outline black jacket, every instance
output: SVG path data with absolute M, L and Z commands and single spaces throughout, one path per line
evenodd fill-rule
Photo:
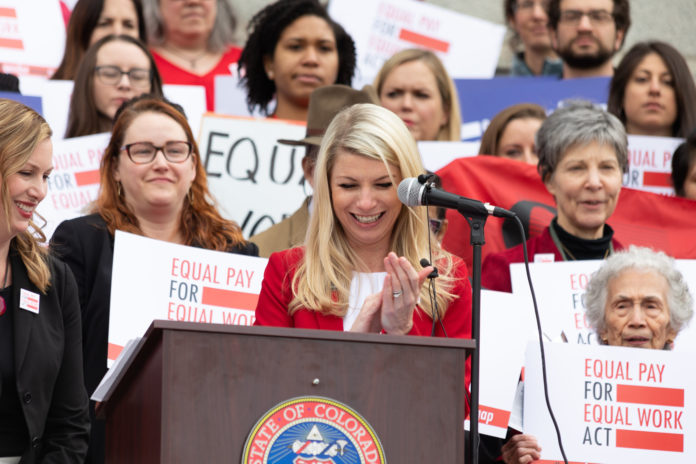
M 15 306 L 14 329 L 15 368 L 18 392 L 29 433 L 28 449 L 22 457 L 20 464 L 41 463 L 81 463 L 86 455 L 90 425 L 88 411 L 88 398 L 84 387 L 82 371 L 82 348 L 80 310 L 75 280 L 69 268 L 62 262 L 50 257 L 51 285 L 45 295 L 30 281 L 25 266 L 15 248 L 11 247 L 9 256 L 12 272 L 13 302 Z M 39 314 L 19 308 L 22 288 L 39 296 Z

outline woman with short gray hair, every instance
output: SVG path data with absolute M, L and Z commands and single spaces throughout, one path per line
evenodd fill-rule
M 563 261 L 574 260 L 605 259 L 623 246 L 613 237 L 613 230 L 606 222 L 615 209 L 622 184 L 623 175 L 627 169 L 627 138 L 622 124 L 616 117 L 589 102 L 573 101 L 553 112 L 543 123 L 536 136 L 537 153 L 539 157 L 538 170 L 547 189 L 555 199 L 557 213 L 550 225 L 539 235 L 528 240 L 527 245 L 530 261 L 538 254 L 545 260 Z M 509 267 L 511 263 L 524 262 L 522 244 L 504 251 L 489 255 L 483 263 L 482 285 L 488 289 L 511 292 Z
M 631 246 L 629 249 L 615 254 L 606 261 L 600 269 L 593 274 L 586 290 L 585 298 L 586 314 L 589 325 L 596 330 L 600 341 L 605 344 L 633 346 L 645 346 L 649 343 L 652 348 L 669 349 L 677 333 L 689 322 L 693 315 L 693 300 L 683 275 L 676 269 L 674 260 L 664 253 L 641 247 Z M 626 275 L 643 274 L 648 285 L 642 285 L 634 299 L 631 295 L 630 285 L 618 288 L 621 282 L 627 281 Z M 640 280 L 634 276 L 630 281 L 634 287 Z M 665 310 L 664 314 L 656 310 L 661 308 Z M 653 292 L 647 291 L 653 287 L 657 290 Z M 642 332 L 639 327 L 647 327 Z M 640 310 L 636 305 L 640 302 Z

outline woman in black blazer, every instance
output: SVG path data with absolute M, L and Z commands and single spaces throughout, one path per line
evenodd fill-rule
M 77 280 L 82 311 L 84 367 L 87 391 L 92 394 L 107 370 L 109 312 L 114 233 L 117 229 L 165 241 L 223 251 L 257 256 L 259 248 L 243 239 L 240 226 L 221 217 L 214 204 L 208 190 L 205 172 L 194 137 L 182 111 L 159 97 L 143 96 L 124 105 L 117 114 L 111 139 L 103 156 L 100 169 L 100 191 L 91 215 L 66 221 L 59 225 L 51 240 L 51 247 L 70 266 Z M 94 410 L 91 406 L 92 430 L 87 463 L 103 463 L 105 450 L 103 422 L 94 420 Z
M 1 99 L 0 106 L 0 259 L 0 419 L 0 459 L 4 462 L 37 463 L 82 463 L 86 454 L 89 432 L 88 402 L 82 375 L 81 326 L 76 284 L 73 275 L 66 265 L 48 255 L 46 248 L 38 243 L 46 238 L 32 220 L 35 209 L 47 193 L 47 178 L 52 170 L 51 130 L 43 118 L 31 109 L 17 102 Z

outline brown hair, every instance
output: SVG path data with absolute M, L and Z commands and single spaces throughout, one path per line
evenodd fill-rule
M 650 53 L 655 53 L 660 56 L 672 76 L 677 108 L 677 116 L 672 127 L 672 136 L 677 137 L 687 137 L 692 129 L 696 128 L 696 85 L 685 60 L 678 50 L 665 42 L 655 41 L 635 43 L 622 59 L 615 71 L 610 86 L 607 108 L 609 112 L 618 117 L 625 126 L 626 118 L 624 107 L 625 90 L 633 73 L 643 59 Z
M 150 67 L 150 94 L 163 97 L 162 86 L 162 81 L 155 62 L 149 51 L 141 41 L 126 35 L 107 35 L 92 45 L 85 55 L 79 67 L 75 81 L 70 103 L 68 121 L 65 138 L 76 137 L 111 131 L 113 121 L 97 109 L 94 97 L 94 83 L 96 62 L 98 53 L 102 46 L 110 42 L 119 41 L 136 45 L 147 56 Z
M 528 103 L 521 103 L 506 108 L 499 112 L 490 122 L 482 137 L 478 154 L 497 155 L 499 141 L 508 124 L 515 119 L 534 118 L 542 121 L 546 119 L 546 112 L 544 108 L 536 104 Z
M 422 61 L 431 71 L 435 78 L 445 112 L 448 116 L 448 122 L 440 128 L 436 137 L 437 141 L 460 141 L 461 117 L 457 92 L 454 83 L 439 58 L 433 53 L 427 50 L 419 49 L 407 49 L 399 51 L 391 57 L 383 64 L 374 81 L 374 87 L 380 96 L 385 81 L 389 74 L 397 67 L 403 64 L 415 61 Z
M 142 235 L 137 218 L 120 193 L 113 173 L 117 167 L 125 133 L 137 117 L 144 113 L 156 113 L 166 115 L 178 123 L 186 134 L 187 141 L 192 144 L 192 154 L 196 174 L 184 203 L 180 220 L 180 228 L 186 245 L 200 245 L 212 250 L 225 251 L 244 242 L 241 229 L 235 222 L 225 219 L 220 214 L 208 189 L 206 175 L 195 139 L 186 119 L 182 112 L 163 98 L 150 95 L 143 95 L 124 104 L 117 112 L 111 138 L 102 159 L 100 169 L 100 189 L 94 210 L 103 217 L 111 234 L 117 229 Z
M 4 217 L 8 219 L 12 206 L 8 188 L 8 178 L 21 170 L 33 153 L 38 145 L 52 135 L 51 129 L 42 116 L 23 104 L 8 99 L 0 99 L 0 192 Z M 30 219 L 28 229 L 17 234 L 12 240 L 13 245 L 20 256 L 30 279 L 38 289 L 45 293 L 50 285 L 50 270 L 47 263 L 47 248 L 39 244 L 47 239 L 40 228 Z M 9 220 L 6 224 L 0 226 L 10 230 Z
M 89 47 L 92 35 L 103 9 L 105 0 L 79 0 L 75 5 L 70 15 L 70 19 L 67 27 L 65 48 L 63 59 L 51 79 L 73 80 L 77 73 L 78 68 L 86 51 Z M 132 0 L 138 21 L 138 37 L 144 42 L 146 38 L 143 11 L 140 0 Z

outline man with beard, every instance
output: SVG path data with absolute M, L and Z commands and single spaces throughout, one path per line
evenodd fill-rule
M 551 32 L 552 46 L 563 61 L 563 78 L 612 76 L 614 71 L 612 57 L 622 46 L 630 24 L 629 0 L 550 0 L 548 7 L 549 25 Z

